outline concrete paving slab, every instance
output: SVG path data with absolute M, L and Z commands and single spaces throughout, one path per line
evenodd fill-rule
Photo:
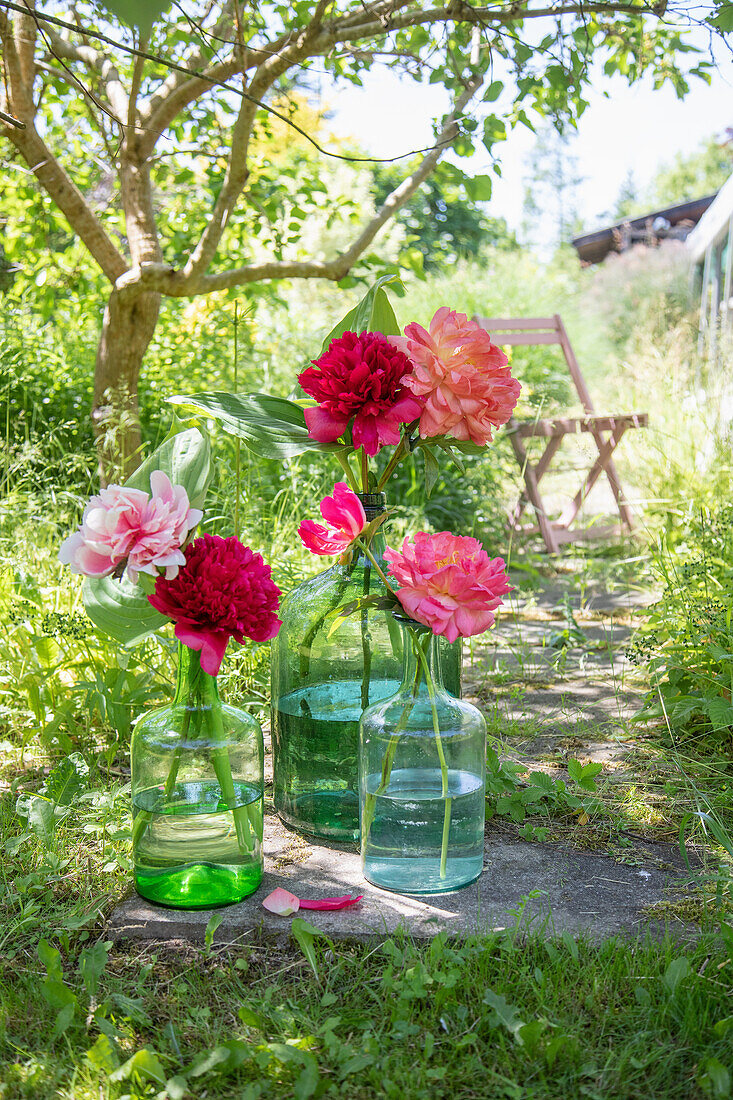
M 599 940 L 616 934 L 635 935 L 660 932 L 662 924 L 644 911 L 666 898 L 671 888 L 679 897 L 684 870 L 679 854 L 671 845 L 647 843 L 641 847 L 641 863 L 632 866 L 616 862 L 605 854 L 506 838 L 490 826 L 487 831 L 484 872 L 477 882 L 455 893 L 418 898 L 403 896 L 377 889 L 364 881 L 357 850 L 312 844 L 300 838 L 295 854 L 287 852 L 288 836 L 276 822 L 268 818 L 265 833 L 266 873 L 260 889 L 250 899 L 222 910 L 223 920 L 216 934 L 217 943 L 247 942 L 257 938 L 283 940 L 290 935 L 290 918 L 277 917 L 263 910 L 260 901 L 279 885 L 299 896 L 313 899 L 349 893 L 365 895 L 358 907 L 335 912 L 303 911 L 300 915 L 335 940 L 369 941 L 403 929 L 416 939 L 429 939 L 442 930 L 458 937 L 520 927 L 539 931 L 551 939 L 565 931 Z M 107 933 L 115 940 L 182 940 L 202 944 L 211 911 L 189 912 L 155 906 L 134 894 L 113 912 Z

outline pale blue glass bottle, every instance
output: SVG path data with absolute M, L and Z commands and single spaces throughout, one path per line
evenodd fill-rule
M 476 880 L 482 872 L 484 851 L 486 730 L 483 715 L 473 706 L 448 694 L 442 680 L 440 639 L 422 624 L 395 613 L 403 632 L 403 679 L 396 693 L 364 710 L 360 721 L 359 778 L 362 865 L 365 879 L 380 887 L 404 894 L 434 894 L 454 891 Z

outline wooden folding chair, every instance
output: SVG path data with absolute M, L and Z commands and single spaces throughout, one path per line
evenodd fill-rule
M 520 533 L 541 533 L 548 553 L 557 553 L 562 544 L 583 539 L 604 537 L 618 533 L 618 528 L 570 529 L 585 500 L 602 473 L 606 475 L 615 499 L 622 526 L 631 533 L 633 521 L 612 456 L 626 429 L 647 427 L 648 413 L 635 413 L 596 416 L 591 398 L 560 316 L 556 314 L 549 318 L 488 318 L 476 315 L 473 319 L 490 333 L 495 343 L 501 346 L 561 345 L 574 386 L 586 415 L 578 417 L 522 421 L 512 418 L 507 425 L 513 449 L 524 478 L 525 489 L 510 516 L 510 526 Z M 550 519 L 541 497 L 539 483 L 548 470 L 565 436 L 583 432 L 589 433 L 595 441 L 597 455 L 576 495 L 557 519 Z M 530 463 L 524 441 L 533 437 L 547 437 L 547 443 L 537 462 Z M 528 502 L 532 504 L 538 525 L 527 528 L 519 523 Z

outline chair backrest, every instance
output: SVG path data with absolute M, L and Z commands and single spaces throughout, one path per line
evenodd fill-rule
M 592 400 L 560 316 L 556 314 L 548 318 L 491 318 L 475 315 L 473 320 L 492 335 L 494 342 L 500 346 L 525 346 L 558 344 L 562 348 L 574 386 L 585 412 L 592 415 L 595 411 Z

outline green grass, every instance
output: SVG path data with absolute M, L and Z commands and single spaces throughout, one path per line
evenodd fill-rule
M 0 1100 L 150 1097 L 172 1100 L 337 1097 L 677 1098 L 728 1097 L 733 1073 L 733 934 L 715 932 L 733 894 L 722 847 L 699 813 L 710 813 L 732 833 L 730 744 L 657 724 L 621 730 L 636 742 L 621 782 L 603 772 L 583 785 L 566 771 L 591 729 L 516 771 L 497 765 L 491 806 L 506 827 L 528 839 L 596 848 L 621 861 L 635 857 L 630 833 L 669 840 L 692 839 L 706 850 L 711 871 L 681 906 L 672 897 L 659 918 L 703 921 L 698 943 L 543 941 L 536 928 L 457 944 L 441 938 L 422 948 L 400 939 L 364 946 L 315 942 L 317 975 L 296 943 L 239 945 L 231 950 L 104 945 L 104 920 L 129 887 L 129 725 L 136 713 L 170 695 L 173 646 L 155 641 L 127 654 L 95 633 L 81 616 L 80 585 L 57 563 L 58 544 L 73 526 L 95 478 L 89 431 L 80 429 L 79 412 L 88 406 L 89 363 L 81 366 L 72 332 L 16 329 L 8 322 L 2 333 L 13 360 L 26 365 L 22 395 L 7 390 L 3 420 L 18 427 L 3 462 L 0 504 L 0 1000 Z M 451 472 L 426 502 L 420 470 L 408 466 L 390 489 L 398 510 L 392 524 L 395 541 L 409 530 L 446 527 L 485 538 L 491 552 L 511 558 L 512 578 L 523 595 L 550 579 L 583 594 L 592 584 L 609 589 L 642 587 L 650 583 L 649 532 L 669 528 L 676 553 L 691 504 L 728 494 L 729 461 L 700 466 L 690 447 L 705 412 L 688 401 L 694 370 L 694 337 L 679 301 L 661 302 L 663 257 L 642 283 L 629 284 L 619 267 L 579 275 L 565 259 L 546 269 L 528 257 L 496 255 L 417 285 L 396 306 L 400 319 L 427 322 L 438 305 L 497 315 L 563 313 L 599 410 L 649 409 L 655 415 L 649 431 L 628 433 L 617 455 L 624 483 L 652 498 L 640 545 L 569 547 L 558 563 L 506 538 L 502 508 L 516 493 L 520 474 L 503 440 L 458 483 Z M 287 466 L 243 458 L 242 537 L 271 560 L 284 592 L 316 568 L 295 535 L 300 519 L 317 517 L 317 503 L 338 475 L 323 460 L 304 457 Z M 239 381 L 284 393 L 345 305 L 341 290 L 308 288 L 290 292 L 291 306 L 271 304 L 252 323 Z M 165 316 L 146 366 L 143 403 L 150 442 L 169 416 L 158 394 L 190 389 L 190 359 L 200 362 L 195 388 L 231 383 L 231 333 L 228 312 Z M 508 721 L 505 704 L 524 692 L 532 654 L 519 637 L 513 662 L 480 682 L 491 732 L 505 748 L 550 730 L 564 714 Z M 221 686 L 262 717 L 267 697 L 268 647 L 230 651 Z M 529 408 L 541 398 L 545 412 L 568 398 L 567 371 L 552 348 L 516 358 Z M 215 440 L 220 465 L 206 516 L 220 535 L 233 532 L 234 462 L 230 439 Z M 91 769 L 51 818 L 33 796 L 58 782 L 74 753 Z M 570 647 L 558 649 L 553 678 L 580 672 L 585 651 L 568 624 Z M 530 773 L 538 761 L 560 774 L 536 800 Z M 46 415 L 47 349 L 58 343 L 51 404 Z M 548 637 L 564 624 L 547 621 Z
M 307 1098 L 311 1096 L 438 1098 L 656 1098 L 728 1097 L 732 1039 L 733 948 L 710 936 L 686 950 L 672 941 L 635 943 L 614 940 L 598 945 L 569 937 L 549 944 L 536 935 L 501 934 L 457 943 L 440 936 L 427 947 L 399 939 L 372 946 L 316 944 L 317 976 L 294 944 L 279 948 L 258 944 L 230 949 L 115 947 L 105 944 L 44 955 L 54 978 L 38 979 L 43 969 L 35 952 L 22 952 L 0 969 L 0 1095 L 4 1100 L 103 1097 Z

